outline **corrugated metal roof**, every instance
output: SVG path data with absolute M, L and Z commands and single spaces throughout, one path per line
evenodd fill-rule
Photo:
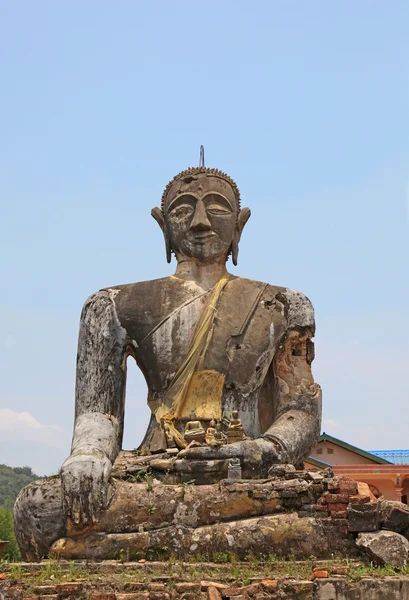
M 377 456 L 394 464 L 405 464 L 405 465 L 409 464 L 409 449 L 395 450 L 373 450 L 367 451 Z

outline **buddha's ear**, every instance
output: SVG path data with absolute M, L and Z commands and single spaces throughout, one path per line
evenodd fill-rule
M 160 227 L 165 238 L 166 254 L 167 262 L 170 263 L 171 261 L 171 248 L 168 234 L 164 216 L 163 212 L 159 207 L 155 207 L 151 210 L 151 214 Z
M 235 266 L 237 266 L 238 258 L 239 244 L 242 232 L 247 222 L 251 215 L 250 209 L 246 207 L 241 210 L 238 215 L 236 227 L 232 244 L 232 261 Z

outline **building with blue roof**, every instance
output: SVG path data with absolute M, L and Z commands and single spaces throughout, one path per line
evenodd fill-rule
M 405 465 L 409 464 L 409 450 L 400 449 L 402 450 L 371 450 L 367 452 L 384 459 L 393 464 L 400 465 Z
M 335 475 L 343 475 L 368 484 L 375 497 L 383 497 L 389 500 L 397 500 L 408 504 L 409 494 L 409 449 L 385 450 L 373 450 L 367 451 L 332 436 L 324 432 L 320 437 L 320 441 L 311 452 L 311 456 L 305 461 L 306 468 L 321 469 L 332 467 Z

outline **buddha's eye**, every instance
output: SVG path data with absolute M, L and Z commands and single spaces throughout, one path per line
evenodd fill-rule
M 216 203 L 209 203 L 206 208 L 207 212 L 211 215 L 218 216 L 230 215 L 231 211 L 220 204 Z
M 172 210 L 171 210 L 170 214 L 172 217 L 179 218 L 186 218 L 192 215 L 193 211 L 193 207 L 192 206 L 187 204 L 183 204 L 178 206 Z

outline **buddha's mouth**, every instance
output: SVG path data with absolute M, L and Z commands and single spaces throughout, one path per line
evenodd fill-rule
M 201 232 L 197 232 L 193 234 L 194 241 L 195 240 L 202 241 L 204 241 L 211 238 L 216 236 L 216 234 L 214 232 L 210 231 L 205 231 Z

